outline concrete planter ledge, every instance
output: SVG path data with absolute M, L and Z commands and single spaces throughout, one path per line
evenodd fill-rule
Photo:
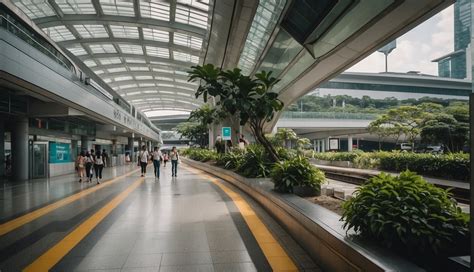
M 273 184 L 270 179 L 251 179 L 243 177 L 232 171 L 227 170 L 205 163 L 183 158 L 184 163 L 218 177 L 234 185 L 252 197 L 270 213 L 292 236 L 325 271 L 425 271 L 412 263 L 380 247 L 348 237 L 339 220 L 340 216 L 333 212 L 292 194 L 279 194 L 273 190 Z

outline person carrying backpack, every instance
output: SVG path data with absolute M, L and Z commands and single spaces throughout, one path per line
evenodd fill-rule
M 102 171 L 104 167 L 104 161 L 103 156 L 100 151 L 97 151 L 94 162 L 94 167 L 96 178 L 97 184 L 100 184 L 100 182 L 102 178 Z

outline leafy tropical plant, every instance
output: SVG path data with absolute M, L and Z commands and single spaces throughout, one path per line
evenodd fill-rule
M 347 201 L 343 205 L 344 212 L 341 219 L 344 223 L 343 227 L 348 230 L 352 229 L 358 234 L 372 241 L 376 241 L 386 246 L 407 252 L 438 253 L 442 250 L 451 249 L 462 239 L 466 239 L 469 232 L 468 225 L 468 217 L 461 210 L 448 192 L 426 182 L 421 176 L 409 171 L 404 171 L 397 177 L 383 173 L 371 179 L 357 190 L 355 197 Z
M 263 130 L 265 123 L 273 119 L 275 113 L 281 110 L 284 107 L 282 101 L 278 99 L 278 94 L 270 91 L 271 89 L 279 80 L 271 76 L 271 72 L 267 72 L 263 71 L 255 74 L 255 79 L 241 74 L 241 70 L 236 68 L 232 70 L 223 71 L 211 64 L 206 64 L 202 66 L 193 66 L 190 72 L 188 81 L 199 82 L 199 86 L 196 92 L 196 98 L 202 96 L 206 103 L 209 96 L 214 97 L 218 108 L 229 116 L 238 116 L 241 125 L 248 124 L 256 141 L 264 147 L 272 161 L 275 162 L 279 160 L 278 156 L 273 146 L 264 135 Z
M 244 160 L 244 155 L 246 154 L 242 151 L 238 149 L 237 149 L 230 152 L 220 155 L 216 163 L 226 169 L 235 169 L 239 168 L 242 164 Z
M 275 185 L 275 190 L 285 193 L 292 193 L 295 186 L 307 186 L 316 189 L 318 192 L 320 189 L 320 185 L 325 182 L 325 176 L 323 172 L 311 164 L 308 159 L 302 156 L 297 156 L 293 158 L 275 163 L 272 169 L 271 176 Z
M 215 151 L 207 149 L 193 148 L 188 148 L 183 154 L 193 160 L 204 162 L 218 159 L 218 155 Z
M 246 151 L 243 157 L 242 162 L 236 171 L 247 177 L 255 178 L 266 177 L 269 175 L 272 163 L 265 149 L 260 145 L 249 145 L 246 149 Z

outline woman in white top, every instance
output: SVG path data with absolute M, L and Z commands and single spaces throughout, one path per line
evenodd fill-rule
M 177 167 L 179 159 L 179 155 L 176 147 L 173 147 L 171 151 L 170 158 L 171 158 L 172 170 L 172 177 L 177 177 Z
M 148 162 L 149 154 L 147 150 L 145 144 L 144 146 L 143 144 L 142 149 L 139 154 L 139 160 L 141 168 L 141 177 L 144 177 L 146 173 L 146 169 Z
M 162 154 L 158 147 L 154 147 L 153 156 L 153 160 L 154 170 L 155 178 L 158 178 L 159 180 L 160 174 L 160 161 L 162 158 Z
M 96 178 L 97 184 L 100 184 L 100 180 L 102 179 L 102 171 L 104 167 L 104 158 L 100 151 L 97 151 L 94 162 L 94 167 Z

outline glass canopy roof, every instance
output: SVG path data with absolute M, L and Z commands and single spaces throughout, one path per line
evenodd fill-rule
M 192 65 L 201 64 L 205 53 L 210 20 L 209 0 L 12 0 L 16 5 L 32 19 L 53 40 L 81 61 L 124 98 L 145 114 L 162 110 L 179 110 L 188 111 L 199 107 L 203 102 L 194 98 L 194 93 L 198 85 L 187 82 L 187 71 Z

